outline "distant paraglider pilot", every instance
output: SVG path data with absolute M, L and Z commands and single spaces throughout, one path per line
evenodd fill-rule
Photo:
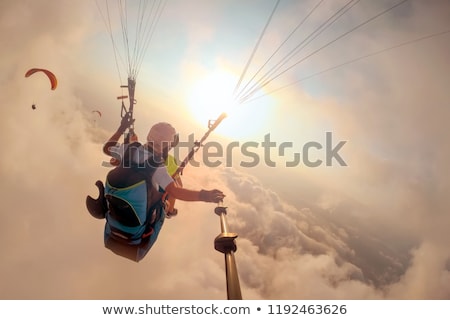
M 169 174 L 164 163 L 170 149 L 176 145 L 178 136 L 175 129 L 168 123 L 161 122 L 154 125 L 150 130 L 147 137 L 147 142 L 143 145 L 136 141 L 129 144 L 125 151 L 119 165 L 110 171 L 107 175 L 104 187 L 101 181 L 96 181 L 100 191 L 99 199 L 86 199 L 88 208 L 92 215 L 98 218 L 106 218 L 104 233 L 105 246 L 117 254 L 138 262 L 144 258 L 156 240 L 164 222 L 165 216 L 165 205 L 162 198 L 165 192 L 171 198 L 187 201 L 201 201 L 215 203 L 221 202 L 225 196 L 220 190 L 191 190 L 178 185 Z M 116 146 L 121 136 L 134 121 L 124 117 L 118 129 L 105 144 L 103 150 L 108 156 L 114 156 L 110 147 Z M 105 210 L 103 215 L 98 211 L 89 209 L 94 200 Z
M 54 73 L 46 69 L 36 68 L 31 68 L 33 69 L 29 69 L 25 74 L 26 79 L 27 78 L 35 74 L 36 73 L 41 73 L 45 74 L 48 78 L 50 82 L 50 86 L 51 90 L 55 90 L 56 89 L 58 85 L 58 81 Z M 33 103 L 31 107 L 33 109 L 31 110 L 36 110 L 36 104 Z

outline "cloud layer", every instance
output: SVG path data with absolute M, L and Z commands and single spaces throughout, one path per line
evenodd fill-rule
M 255 134 L 270 132 L 277 141 L 291 141 L 296 145 L 322 138 L 330 129 L 336 138 L 348 141 L 343 150 L 348 167 L 293 168 L 260 166 L 256 168 L 187 168 L 183 177 L 185 186 L 195 189 L 221 188 L 227 195 L 225 203 L 230 231 L 238 233 L 236 259 L 244 299 L 450 299 L 450 266 L 448 198 L 448 120 L 450 98 L 447 88 L 450 73 L 448 35 L 438 39 L 429 39 L 360 61 L 280 92 L 270 98 L 278 103 L 269 129 Z M 137 264 L 114 255 L 103 247 L 103 221 L 91 218 L 84 207 L 86 194 L 96 195 L 95 180 L 104 178 L 108 169 L 102 166 L 101 146 L 118 124 L 119 108 L 104 113 L 101 120 L 91 118 L 93 109 L 119 107 L 114 95 L 117 88 L 112 73 L 105 74 L 110 57 L 98 58 L 107 50 L 99 45 L 103 26 L 94 3 L 87 1 L 18 1 L 2 1 L 0 13 L 2 59 L 0 63 L 0 89 L 4 102 L 0 112 L 0 139 L 4 151 L 0 159 L 2 202 L 0 221 L 1 282 L 0 299 L 226 299 L 225 268 L 222 254 L 214 250 L 214 239 L 220 232 L 219 218 L 213 213 L 214 204 L 177 202 L 180 215 L 166 222 L 158 241 L 145 260 Z M 255 38 L 271 8 L 260 6 L 253 12 L 244 10 L 240 13 L 249 19 L 241 34 L 219 29 L 222 24 L 245 25 L 242 20 L 227 20 L 232 10 L 221 2 L 208 2 L 207 8 L 200 0 L 180 17 L 176 2 L 168 6 L 165 21 L 179 21 L 185 34 L 172 25 L 160 46 L 185 46 L 167 55 L 174 60 L 160 76 L 160 85 L 143 87 L 139 104 L 152 107 L 137 109 L 137 124 L 140 135 L 145 135 L 148 123 L 155 122 L 155 109 L 161 118 L 169 115 L 182 133 L 204 132 L 190 121 L 182 101 L 184 92 L 177 85 L 190 85 L 188 73 L 201 74 L 211 65 L 223 64 L 229 51 L 230 60 L 250 53 Z M 411 1 L 403 9 L 346 39 L 309 62 L 306 72 L 341 63 L 341 57 L 354 58 L 357 51 L 366 54 L 404 41 L 449 28 L 450 7 L 446 1 L 421 2 Z M 42 77 L 24 78 L 25 71 L 34 66 L 51 68 L 58 76 L 59 88 L 52 92 Z M 273 41 L 280 40 L 295 20 L 293 7 L 282 7 L 284 25 L 276 19 L 279 29 L 271 29 L 268 35 Z M 363 15 L 381 9 L 365 2 L 363 7 L 355 7 L 348 24 L 368 17 Z M 206 13 L 199 8 L 208 9 L 214 19 L 205 25 L 195 18 Z M 303 71 L 288 73 L 287 82 L 303 75 Z M 317 22 L 334 8 L 314 16 Z M 165 51 L 157 47 L 155 55 Z

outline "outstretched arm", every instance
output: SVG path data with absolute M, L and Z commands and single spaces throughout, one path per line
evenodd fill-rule
M 171 182 L 165 189 L 169 196 L 173 197 L 180 200 L 187 201 L 197 201 L 212 202 L 217 203 L 222 201 L 225 196 L 222 191 L 216 189 L 212 190 L 203 190 L 197 191 L 183 188 L 176 185 L 175 182 Z

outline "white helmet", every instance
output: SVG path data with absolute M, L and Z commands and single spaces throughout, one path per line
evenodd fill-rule
M 173 127 L 168 123 L 164 122 L 160 122 L 152 126 L 147 136 L 147 142 L 152 145 L 154 151 L 162 154 L 164 149 L 169 149 L 175 146 L 178 141 L 178 135 Z

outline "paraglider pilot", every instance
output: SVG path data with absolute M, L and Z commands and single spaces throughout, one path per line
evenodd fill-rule
M 104 146 L 104 152 L 111 156 L 110 163 L 113 166 L 118 166 L 121 162 L 126 150 L 129 145 L 125 143 L 121 144 L 113 140 L 109 140 Z M 179 173 L 177 173 L 178 167 L 177 161 L 173 155 L 167 154 L 166 158 L 164 154 L 165 165 L 169 174 L 174 180 L 175 184 L 182 188 L 183 184 Z M 177 215 L 178 211 L 175 207 L 175 199 L 165 194 L 165 198 L 163 198 L 165 205 L 166 218 L 171 218 Z M 138 142 L 138 135 L 134 132 L 130 132 L 129 137 L 129 143 Z
M 115 253 L 137 262 L 144 258 L 156 240 L 164 222 L 165 216 L 164 204 L 162 200 L 163 193 L 167 193 L 169 197 L 185 201 L 199 201 L 215 203 L 221 202 L 225 196 L 222 191 L 216 189 L 210 190 L 193 190 L 182 187 L 175 182 L 168 172 L 164 162 L 170 149 L 175 146 L 178 136 L 175 129 L 168 123 L 160 122 L 151 127 L 147 136 L 147 142 L 143 145 L 138 142 L 132 142 L 125 150 L 119 165 L 110 171 L 107 175 L 104 187 L 100 180 L 96 182 L 100 192 L 99 199 L 95 200 L 88 196 L 86 203 L 91 214 L 97 218 L 106 218 L 104 233 L 104 242 L 106 247 Z M 118 129 L 104 145 L 103 150 L 108 156 L 114 156 L 110 147 L 116 146 L 124 131 L 133 124 L 134 120 L 124 117 Z M 90 208 L 94 200 L 101 204 L 104 215 Z

